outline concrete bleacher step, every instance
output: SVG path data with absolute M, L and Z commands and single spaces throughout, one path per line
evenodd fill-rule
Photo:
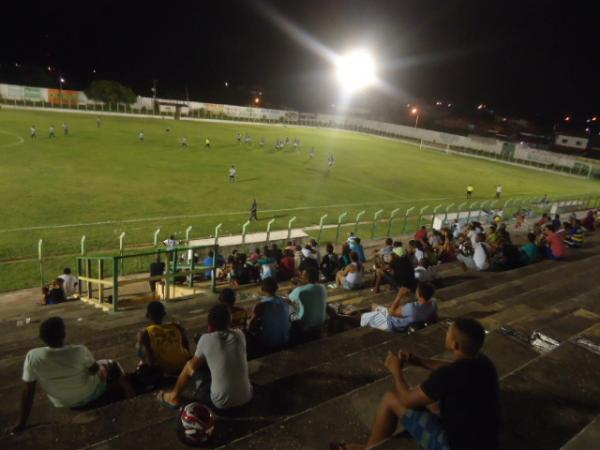
M 503 409 L 503 432 L 501 436 L 502 448 L 520 450 L 530 449 L 551 450 L 559 449 L 589 424 L 600 412 L 600 385 L 597 380 L 600 369 L 600 356 L 567 340 L 557 349 L 544 355 L 533 363 L 515 372 L 501 382 Z M 600 321 L 593 326 L 578 333 L 600 346 Z
M 389 334 L 392 340 L 349 355 L 332 354 L 333 361 L 323 363 L 317 366 L 257 386 L 255 399 L 248 409 L 249 420 L 237 420 L 224 420 L 219 424 L 222 435 L 218 437 L 223 443 L 254 430 L 261 428 L 282 418 L 313 407 L 325 400 L 342 394 L 386 375 L 385 369 L 380 362 L 389 349 L 398 348 L 394 340 L 403 337 Z M 152 394 L 146 394 L 135 398 L 86 413 L 86 416 L 94 416 L 98 421 L 111 416 L 116 428 L 109 433 L 105 428 L 97 429 L 90 425 L 64 421 L 62 426 L 52 432 L 57 432 L 54 449 L 82 448 L 81 436 L 86 436 L 87 443 L 100 442 L 110 439 L 115 448 L 126 448 L 134 445 L 140 448 L 161 448 L 179 448 L 170 440 L 158 444 L 155 437 L 162 433 L 168 435 L 173 432 L 173 411 L 166 420 L 161 413 L 157 414 L 158 419 L 148 419 L 145 424 L 128 420 L 123 410 L 130 412 L 134 409 L 156 411 L 158 406 Z M 444 327 L 429 327 L 418 338 L 416 335 L 404 336 L 405 340 L 424 353 L 431 355 L 440 351 L 443 345 Z M 27 438 L 28 445 L 41 445 L 33 434 Z M 152 423 L 152 427 L 141 433 L 137 426 L 148 428 L 147 423 Z
M 589 450 L 597 447 L 600 442 L 600 414 L 578 434 L 564 445 L 560 450 Z
M 329 441 L 342 439 L 348 442 L 366 442 L 370 431 L 377 406 L 383 394 L 393 388 L 392 376 L 387 376 L 344 395 L 323 403 L 312 410 L 306 411 L 231 444 L 223 448 L 232 449 L 293 448 L 310 450 L 325 449 Z M 512 341 L 497 333 L 491 333 L 486 340 L 485 351 L 495 362 L 500 376 L 508 373 L 537 357 L 537 353 Z M 427 370 L 409 366 L 404 373 L 409 384 L 415 385 L 427 377 Z M 402 436 L 400 443 L 394 438 L 387 448 L 417 448 L 408 437 Z M 407 350 L 419 352 L 409 346 L 403 346 Z

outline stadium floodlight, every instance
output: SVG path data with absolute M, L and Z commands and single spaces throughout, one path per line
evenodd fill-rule
M 362 50 L 356 50 L 349 53 L 337 57 L 335 61 L 336 73 L 338 80 L 345 91 L 353 92 L 369 86 L 376 82 L 376 67 L 374 59 L 369 52 Z

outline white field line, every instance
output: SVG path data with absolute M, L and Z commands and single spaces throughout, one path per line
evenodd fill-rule
M 5 144 L 0 145 L 0 148 L 7 148 L 23 144 L 24 142 L 24 138 L 19 135 L 14 133 L 1 130 L 0 131 L 1 134 L 5 134 L 10 136 L 15 137 L 19 140 L 16 142 Z
M 180 219 L 209 217 L 222 216 L 249 215 L 249 210 L 247 211 L 240 211 L 220 212 L 193 214 L 132 219 L 114 220 L 109 220 L 94 222 L 56 225 L 46 225 L 5 229 L 0 229 L 0 233 L 5 233 L 25 231 L 46 230 L 72 228 L 87 226 L 95 226 L 115 224 L 120 224 L 164 221 Z M 258 210 L 259 214 L 281 212 L 287 212 L 331 208 L 373 206 L 387 204 L 399 204 L 414 203 L 415 199 L 408 199 L 404 200 L 394 200 L 374 202 L 345 203 L 314 206 L 307 206 L 290 208 Z M 452 199 L 454 197 L 440 197 L 434 198 L 417 199 L 419 201 L 440 201 Z

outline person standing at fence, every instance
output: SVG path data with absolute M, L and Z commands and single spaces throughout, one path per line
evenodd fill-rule
M 470 199 L 472 196 L 474 189 L 472 185 L 468 185 L 467 188 L 466 193 L 467 191 L 467 199 Z
M 255 199 L 254 199 L 251 206 L 250 216 L 249 220 L 254 220 L 258 221 L 257 212 L 257 203 Z
M 501 185 L 497 185 L 496 190 L 496 199 L 499 199 L 501 197 L 503 190 L 503 186 Z

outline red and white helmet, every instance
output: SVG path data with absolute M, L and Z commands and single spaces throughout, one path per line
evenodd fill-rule
M 215 418 L 214 414 L 209 408 L 202 404 L 195 402 L 191 402 L 182 407 L 180 413 L 178 422 L 179 434 L 184 443 L 192 445 L 206 443 L 213 435 L 215 428 Z

